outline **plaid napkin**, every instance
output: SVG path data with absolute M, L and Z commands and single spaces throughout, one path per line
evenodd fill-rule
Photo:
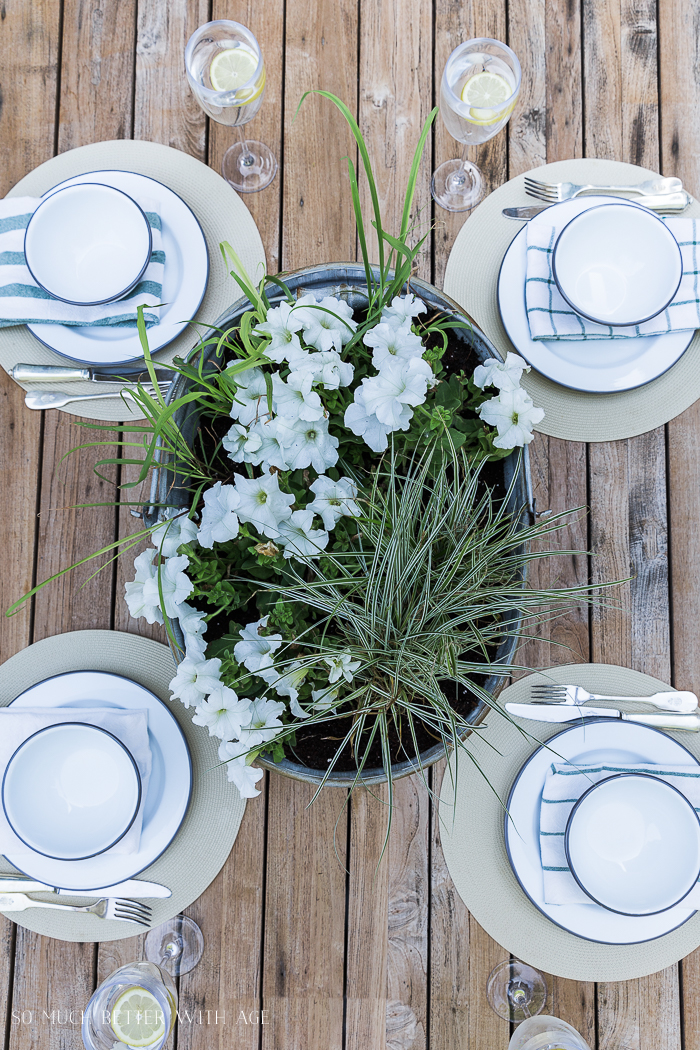
M 152 764 L 152 756 L 148 735 L 148 712 L 144 710 L 118 710 L 107 708 L 84 709 L 66 708 L 0 708 L 0 770 L 3 774 L 10 759 L 18 747 L 31 735 L 51 725 L 76 721 L 76 715 L 81 721 L 106 730 L 119 739 L 130 752 L 138 768 L 141 777 L 142 799 L 138 813 L 131 827 L 116 845 L 105 851 L 105 855 L 128 855 L 139 851 L 143 817 Z M 29 847 L 15 835 L 0 805 L 0 852 L 4 855 L 30 853 Z
M 566 825 L 573 806 L 580 796 L 595 783 L 617 773 L 624 772 L 649 773 L 664 780 L 681 791 L 696 810 L 700 812 L 700 767 L 692 765 L 675 765 L 660 767 L 652 764 L 628 765 L 594 765 L 575 767 L 568 763 L 552 763 L 545 781 L 540 814 L 540 848 L 543 871 L 545 904 L 593 904 L 577 884 L 567 864 L 564 842 Z M 698 882 L 685 899 L 684 904 L 689 908 L 700 908 L 700 884 Z
M 585 319 L 576 313 L 565 301 L 558 290 L 552 274 L 552 256 L 555 243 L 564 223 L 554 227 L 543 223 L 529 222 L 527 226 L 527 255 L 525 293 L 527 314 L 532 340 L 626 339 L 641 336 L 652 336 L 700 328 L 700 260 L 698 219 L 668 216 L 664 221 L 680 245 L 683 273 L 678 291 L 666 310 L 640 325 L 622 327 L 599 324 Z
M 31 215 L 40 202 L 40 198 L 22 197 L 0 199 L 0 328 L 27 323 L 50 323 L 74 326 L 90 326 L 101 325 L 135 327 L 137 319 L 137 306 L 144 304 L 149 308 L 144 311 L 146 326 L 150 327 L 159 323 L 159 311 L 155 306 L 161 302 L 163 273 L 165 257 L 162 245 L 161 222 L 154 201 L 143 198 L 138 201 L 150 224 L 152 235 L 152 250 L 150 262 L 137 286 L 122 300 L 99 306 L 72 306 L 54 298 L 36 284 L 26 265 L 24 254 L 24 234 Z

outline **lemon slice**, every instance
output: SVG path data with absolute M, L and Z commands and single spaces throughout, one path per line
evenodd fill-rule
M 253 79 L 258 65 L 258 58 L 252 51 L 244 47 L 237 47 L 219 51 L 211 62 L 209 70 L 209 76 L 213 89 L 217 91 L 239 91 Z M 260 95 L 265 85 L 264 73 L 258 85 L 251 85 L 248 92 L 244 97 L 244 104 L 248 104 Z
M 511 86 L 503 76 L 492 72 L 482 71 L 469 79 L 465 84 L 460 98 L 471 107 L 469 115 L 470 119 L 481 124 L 494 123 L 503 119 L 504 112 L 493 113 L 499 107 L 510 97 L 512 90 Z
M 135 986 L 125 990 L 115 1004 L 111 1012 L 110 1025 L 118 1040 L 133 1048 L 148 1047 L 160 1041 L 166 1033 L 166 1022 L 162 1007 L 154 995 L 144 988 Z

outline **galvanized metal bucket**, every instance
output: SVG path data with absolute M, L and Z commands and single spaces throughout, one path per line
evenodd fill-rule
M 365 267 L 356 263 L 336 263 L 301 269 L 284 276 L 285 284 L 297 297 L 313 292 L 316 297 L 333 296 L 343 299 L 354 309 L 362 309 L 367 304 Z M 411 279 L 411 290 L 429 305 L 465 322 L 469 328 L 454 330 L 452 334 L 469 345 L 481 361 L 500 356 L 486 336 L 456 303 L 433 286 L 418 279 Z M 513 453 L 502 461 L 506 490 L 515 479 L 508 509 L 519 515 L 521 526 L 535 519 L 527 447 L 520 453 Z M 162 506 L 187 506 L 189 501 L 187 478 L 175 475 L 164 460 L 154 473 L 149 507 L 144 508 L 144 520 L 148 526 L 159 520 Z M 325 771 L 312 769 L 286 758 L 280 764 L 260 757 L 257 764 L 291 778 L 319 785 Z M 195 410 L 188 406 L 173 416 L 186 440 L 193 441 L 200 421 Z M 215 330 L 233 326 L 250 306 L 249 300 L 242 296 L 215 322 Z M 494 664 L 509 664 L 512 660 L 518 639 L 511 637 L 505 639 L 497 651 Z M 179 375 L 168 390 L 168 402 L 181 397 L 190 389 L 191 382 Z M 422 768 L 426 768 L 445 756 L 444 745 L 436 744 L 421 755 Z M 348 788 L 355 778 L 355 772 L 336 772 L 326 781 L 327 785 Z M 392 765 L 392 778 L 397 779 L 416 772 L 416 762 L 405 761 Z M 363 771 L 362 782 L 375 784 L 386 781 L 387 775 L 383 767 Z M 486 681 L 485 690 L 495 698 L 504 686 L 504 679 L 493 673 Z M 470 724 L 479 724 L 489 707 L 480 700 L 469 718 Z M 520 620 L 520 614 L 514 609 L 507 619 L 511 630 L 516 630 Z M 272 305 L 283 299 L 282 291 L 274 288 L 267 293 Z M 173 622 L 174 633 L 179 643 L 183 640 L 177 624 Z M 205 354 L 207 361 L 216 351 L 212 345 Z

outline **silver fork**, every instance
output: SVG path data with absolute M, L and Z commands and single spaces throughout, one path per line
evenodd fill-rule
M 139 901 L 119 898 L 103 898 L 88 906 L 74 906 L 66 904 L 33 900 L 24 893 L 0 893 L 0 912 L 22 911 L 35 908 L 61 910 L 76 913 L 93 914 L 100 918 L 134 923 L 149 928 L 152 911 L 149 906 Z
M 579 185 L 568 182 L 554 183 L 549 183 L 526 177 L 525 182 L 525 187 L 527 194 L 544 201 L 551 203 L 555 203 L 574 198 L 584 191 L 595 190 L 605 193 L 614 192 L 626 192 L 642 194 L 665 194 L 678 192 L 682 190 L 682 181 L 675 177 L 658 177 L 634 185 L 624 186 L 606 186 L 589 184 Z
M 690 713 L 698 709 L 698 699 L 694 693 L 686 691 L 677 691 L 659 692 L 650 696 L 615 696 L 590 693 L 581 687 L 569 685 L 550 685 L 542 683 L 531 686 L 531 699 L 533 703 L 552 704 L 571 706 L 580 706 L 590 701 L 630 701 L 649 704 L 659 709 L 681 713 Z
M 35 390 L 28 391 L 25 396 L 25 407 L 34 410 L 45 410 L 64 407 L 69 404 L 75 402 L 119 398 L 123 395 L 134 400 L 131 390 L 124 387 L 115 390 L 107 393 L 69 394 L 57 391 Z M 159 384 L 160 390 L 164 394 L 169 384 Z M 153 388 L 149 386 L 145 390 L 152 395 Z

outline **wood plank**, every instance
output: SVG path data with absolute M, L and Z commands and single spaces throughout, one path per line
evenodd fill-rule
M 278 164 L 282 163 L 283 72 L 284 22 L 284 5 L 276 0 L 214 0 L 212 7 L 212 19 L 231 19 L 244 24 L 253 32 L 260 45 L 266 67 L 266 81 L 264 101 L 253 121 L 246 125 L 244 134 L 255 140 L 264 142 L 271 148 L 278 160 Z M 276 274 L 280 268 L 280 237 L 283 176 L 280 170 L 274 180 L 264 191 L 242 195 L 259 229 L 265 249 L 269 274 Z M 237 131 L 209 120 L 209 165 L 220 173 L 223 154 L 237 139 Z
M 318 88 L 333 92 L 345 102 L 354 114 L 357 110 L 357 4 L 352 0 L 286 0 L 285 74 L 285 113 L 289 117 L 285 128 L 284 151 L 283 207 L 284 223 L 281 265 L 286 270 L 327 262 L 355 260 L 355 234 L 346 158 L 355 156 L 354 142 L 342 116 L 328 99 L 308 97 L 295 117 L 297 107 L 304 92 Z
M 63 66 L 61 82 L 61 110 L 59 118 L 59 152 L 94 142 L 131 137 L 132 131 L 132 109 L 131 88 L 134 80 L 136 0 L 63 0 L 63 47 L 68 60 Z
M 446 1050 L 478 1050 L 505 1046 L 510 1035 L 509 1024 L 496 1015 L 488 1003 L 485 992 L 488 975 L 495 966 L 509 958 L 509 953 L 486 934 L 471 916 L 457 892 L 447 869 L 440 841 L 440 821 L 450 821 L 450 812 L 433 805 L 431 816 L 432 859 L 431 868 L 431 953 L 430 1046 Z M 446 764 L 444 760 L 432 767 L 432 790 L 438 798 Z
M 506 6 L 503 2 L 492 3 L 487 0 L 479 0 L 469 5 L 457 4 L 449 0 L 435 0 L 434 54 L 434 101 L 439 102 L 440 81 L 448 56 L 462 41 L 482 36 L 506 41 Z M 434 236 L 433 283 L 442 288 L 446 264 L 455 238 L 469 213 L 451 213 L 434 204 Z M 507 133 L 501 132 L 487 143 L 478 147 L 469 147 L 468 159 L 478 164 L 484 177 L 486 194 L 507 180 Z M 462 155 L 463 144 L 452 139 L 439 116 L 436 122 L 434 153 L 434 167 L 449 159 Z
M 342 1043 L 344 992 L 346 845 L 347 824 L 344 791 L 330 788 L 308 809 L 313 793 L 311 786 L 274 774 L 269 785 L 267 890 L 265 922 L 263 1005 L 271 1022 L 262 1031 L 262 1050 L 287 1050 L 291 1047 L 303 1047 L 307 1050 L 340 1050 Z M 338 855 L 334 855 L 334 834 Z
M 138 18 L 136 52 L 136 77 L 133 137 L 162 143 L 181 150 L 202 160 L 206 160 L 206 118 L 189 88 L 184 69 L 184 51 L 187 41 L 196 28 L 209 20 L 209 0 L 172 0 L 168 4 L 155 0 L 141 0 L 138 4 Z
M 414 152 L 423 126 L 431 110 L 432 3 L 426 0 L 365 0 L 360 5 L 360 24 L 362 28 L 359 77 L 360 89 L 358 121 L 372 161 L 383 222 L 388 233 L 399 236 L 406 185 Z M 414 243 L 427 233 L 430 225 L 430 182 L 431 152 L 429 140 L 426 146 L 417 181 L 411 220 L 416 226 Z M 373 214 L 368 186 L 363 176 L 361 180 L 361 198 L 372 262 L 378 261 L 376 232 L 369 224 Z M 431 237 L 428 236 L 417 262 L 417 275 L 429 281 L 431 270 Z

